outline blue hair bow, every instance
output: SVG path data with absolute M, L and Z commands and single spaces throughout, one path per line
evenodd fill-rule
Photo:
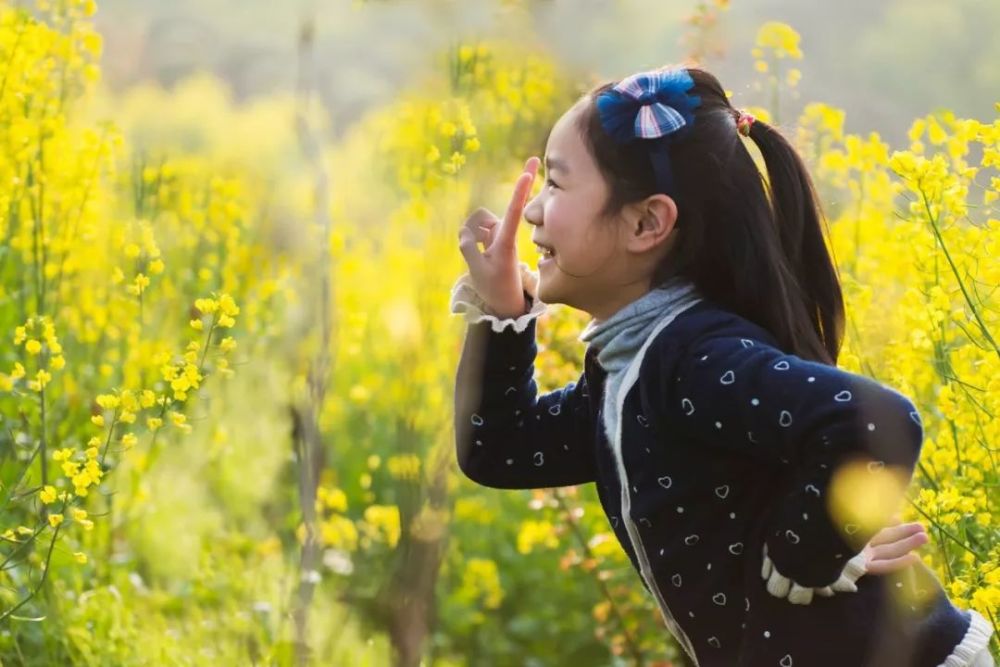
M 667 150 L 668 143 L 686 134 L 694 123 L 694 109 L 700 105 L 701 97 L 687 93 L 694 85 L 694 81 L 684 67 L 639 73 L 629 76 L 597 97 L 596 104 L 602 125 L 611 138 L 622 145 L 639 139 L 647 140 L 659 190 L 674 197 L 675 190 Z

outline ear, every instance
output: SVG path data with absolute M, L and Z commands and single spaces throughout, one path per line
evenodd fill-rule
M 637 252 L 644 252 L 663 244 L 674 230 L 677 218 L 677 207 L 675 201 L 670 197 L 664 194 L 655 194 L 632 206 L 628 219 L 628 237 L 626 242 L 628 249 Z

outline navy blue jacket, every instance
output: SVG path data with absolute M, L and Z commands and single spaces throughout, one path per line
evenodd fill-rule
M 820 587 L 831 584 L 872 535 L 854 525 L 837 526 L 824 505 L 834 470 L 855 458 L 874 466 L 897 466 L 912 474 L 924 436 L 918 411 L 907 397 L 866 377 L 783 352 L 768 331 L 708 300 L 701 300 L 654 334 L 636 363 L 638 375 L 624 397 L 617 445 L 608 442 L 601 420 L 604 371 L 596 361 L 596 349 L 588 348 L 579 380 L 540 396 L 534 377 L 536 319 L 519 333 L 512 328 L 494 332 L 487 321 L 469 324 L 456 379 L 455 427 L 458 462 L 466 477 L 493 488 L 542 488 L 594 482 L 611 527 L 663 614 L 666 625 L 697 666 L 706 667 L 935 667 L 944 662 L 970 630 L 971 614 L 952 605 L 933 573 L 922 562 L 890 575 L 863 574 L 855 591 L 815 598 L 805 607 L 768 593 L 761 575 L 764 543 L 778 572 L 803 586 Z

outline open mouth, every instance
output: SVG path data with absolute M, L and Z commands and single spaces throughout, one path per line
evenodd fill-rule
M 536 247 L 543 261 L 553 258 L 556 252 L 551 247 L 536 243 Z

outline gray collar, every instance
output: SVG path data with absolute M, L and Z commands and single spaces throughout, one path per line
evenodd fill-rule
M 627 367 L 660 321 L 667 317 L 673 317 L 679 312 L 702 298 L 695 285 L 687 279 L 678 276 L 663 286 L 652 290 L 622 308 L 602 322 L 590 321 L 577 339 L 589 344 L 588 349 L 597 349 L 596 361 L 607 374 L 604 382 L 603 421 L 609 442 L 613 442 L 619 418 L 616 399 Z
M 657 322 L 693 296 L 700 296 L 694 284 L 685 278 L 676 277 L 665 285 L 652 290 L 620 309 L 604 321 L 591 320 L 577 338 L 597 350 L 597 360 L 602 368 L 610 374 L 625 368 L 632 357 L 642 344 Z

